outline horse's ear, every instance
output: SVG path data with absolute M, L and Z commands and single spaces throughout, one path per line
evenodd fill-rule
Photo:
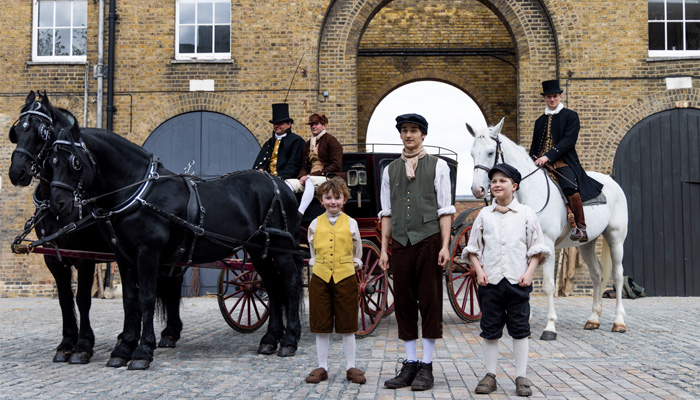
M 17 136 L 15 130 L 15 126 L 13 125 L 10 129 L 9 134 L 9 138 L 12 144 L 17 144 Z
M 42 105 L 47 107 L 51 105 L 50 104 L 48 96 L 46 90 L 45 90 L 43 94 L 40 96 L 42 96 L 41 103 Z
M 465 122 L 466 127 L 470 134 L 474 137 L 475 137 L 475 132 L 471 126 L 467 123 Z
M 504 123 L 505 117 L 503 117 L 497 125 L 493 127 L 490 131 L 490 136 L 494 138 L 498 138 L 498 134 L 500 134 Z
M 29 104 L 35 101 L 36 96 L 34 91 L 30 91 L 25 101 L 25 104 Z

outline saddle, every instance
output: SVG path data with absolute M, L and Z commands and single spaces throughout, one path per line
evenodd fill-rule
M 575 228 L 576 226 L 574 219 L 574 215 L 567 198 L 559 184 L 558 178 L 555 174 L 550 171 L 547 171 L 547 175 L 555 184 L 567 208 L 567 217 L 572 228 Z M 589 206 L 602 205 L 607 204 L 607 199 L 602 190 L 599 195 L 582 203 L 584 207 Z

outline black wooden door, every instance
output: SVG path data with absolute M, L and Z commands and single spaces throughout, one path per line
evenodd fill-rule
M 675 109 L 650 116 L 633 127 L 623 139 L 618 148 L 614 163 L 615 178 L 626 193 L 629 213 L 629 226 L 623 263 L 625 272 L 644 287 L 647 294 L 658 296 L 700 296 L 700 109 Z
M 239 122 L 225 115 L 209 112 L 192 112 L 177 116 L 161 124 L 149 137 L 142 147 L 158 156 L 165 167 L 175 173 L 187 172 L 204 178 L 219 176 L 234 171 L 251 168 L 260 149 L 260 145 L 250 131 Z M 199 291 L 200 295 L 217 292 L 217 281 L 220 270 L 199 268 Z M 192 272 L 190 268 L 186 273 L 183 285 L 183 295 L 188 295 Z

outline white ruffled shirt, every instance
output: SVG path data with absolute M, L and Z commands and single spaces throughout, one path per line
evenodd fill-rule
M 552 254 L 546 243 L 536 214 L 530 207 L 520 204 L 515 198 L 507 207 L 510 211 L 503 213 L 495 210 L 496 202 L 489 206 L 482 209 L 473 224 L 468 244 L 461 254 L 461 259 L 468 261 L 469 253 L 476 254 L 488 279 L 489 284 L 498 284 L 504 277 L 512 284 L 517 284 L 524 273 L 532 256 L 538 254 L 542 255 L 541 263 Z
M 351 217 L 349 219 L 349 226 L 353 241 L 353 262 L 356 269 L 363 268 L 362 255 L 363 252 L 362 247 L 362 239 L 360 234 L 358 225 L 356 220 Z M 315 262 L 315 251 L 313 246 L 316 227 L 317 227 L 317 219 L 314 219 L 309 226 L 307 235 L 310 253 L 310 257 L 308 264 L 309 266 L 313 266 Z M 331 225 L 332 227 L 340 216 L 340 213 L 335 214 L 325 211 Z
M 564 104 L 560 102 L 556 109 L 554 110 L 550 110 L 546 105 L 545 107 L 544 114 L 547 115 L 555 115 L 559 113 L 564 107 Z

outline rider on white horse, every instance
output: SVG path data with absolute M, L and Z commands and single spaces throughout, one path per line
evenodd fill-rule
M 578 114 L 574 111 L 565 108 L 561 100 L 561 89 L 557 80 L 542 81 L 543 90 L 542 95 L 546 104 L 544 114 L 536 120 L 534 128 L 532 142 L 529 153 L 539 167 L 549 163 L 553 171 L 552 177 L 557 181 L 567 199 L 573 213 L 576 226 L 569 238 L 573 241 L 588 242 L 583 207 L 583 202 L 596 197 L 601 193 L 603 185 L 589 177 L 582 168 L 575 147 L 580 127 Z

